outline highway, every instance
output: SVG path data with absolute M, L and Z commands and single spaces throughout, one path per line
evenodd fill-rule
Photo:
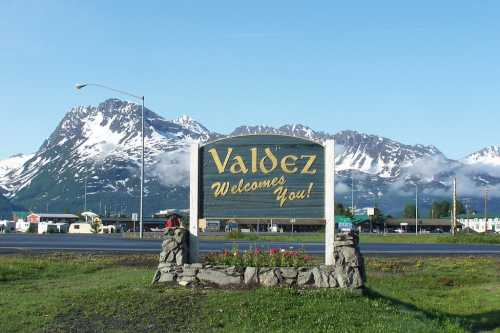
M 0 234 L 0 254 L 30 251 L 34 252 L 41 251 L 95 251 L 113 253 L 127 252 L 150 253 L 160 253 L 161 240 L 145 240 L 125 239 L 118 235 L 91 235 L 57 234 L 40 235 L 36 234 L 17 234 Z M 362 253 L 366 255 L 388 256 L 395 255 L 500 255 L 500 245 L 494 245 L 484 244 L 480 245 L 458 244 L 407 244 L 375 243 L 361 243 L 360 248 Z M 308 254 L 319 255 L 324 254 L 324 244 L 318 243 L 302 243 L 255 241 L 209 241 L 201 240 L 200 245 L 200 252 L 206 252 L 221 251 L 225 249 L 231 249 L 236 246 L 241 250 L 258 247 L 263 249 L 274 248 L 287 248 L 292 247 L 296 249 L 303 248 Z

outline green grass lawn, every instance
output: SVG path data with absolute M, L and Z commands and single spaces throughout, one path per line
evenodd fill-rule
M 313 290 L 283 289 L 218 290 L 203 288 L 191 289 L 163 286 L 149 286 L 158 257 L 150 255 L 113 255 L 54 254 L 45 256 L 17 255 L 0 257 L 0 332 L 314 332 L 439 332 L 500 331 L 500 257 L 470 258 L 366 258 L 368 285 L 366 296 L 339 290 Z
M 425 234 L 421 235 L 407 234 L 387 234 L 383 235 L 373 234 L 360 234 L 360 243 L 410 243 L 414 244 L 419 243 L 451 243 L 474 244 L 496 244 L 500 245 L 500 234 L 458 234 L 454 237 L 448 234 Z M 293 235 L 287 234 L 267 234 L 243 233 L 230 233 L 223 235 L 212 236 L 206 234 L 201 236 L 201 239 L 208 240 L 237 240 L 260 241 L 295 242 L 324 242 L 324 233 L 298 233 Z

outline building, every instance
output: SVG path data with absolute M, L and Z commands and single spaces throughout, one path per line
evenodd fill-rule
M 467 228 L 476 232 L 480 233 L 491 232 L 495 232 L 500 233 L 500 217 L 491 217 L 493 218 L 488 218 L 486 222 L 484 218 L 459 218 L 458 221 L 462 228 L 463 229 Z
M 73 223 L 77 221 L 78 221 L 79 217 L 77 215 L 71 214 L 64 214 L 44 213 L 32 213 L 27 216 L 27 221 L 33 223 L 48 222 L 50 221 L 56 223 L 56 222 L 67 223 Z
M 30 212 L 20 211 L 15 211 L 13 212 L 12 213 L 12 221 L 16 222 L 20 220 L 25 221 L 27 221 L 27 217 L 29 213 Z
M 418 232 L 451 232 L 451 218 L 418 218 Z M 389 218 L 385 220 L 385 230 L 388 232 L 395 231 L 404 232 L 415 233 L 415 225 L 416 223 L 415 218 Z
M 182 216 L 186 216 L 189 215 L 189 209 L 182 209 L 168 208 L 168 209 L 157 211 L 159 212 L 154 213 L 152 217 L 155 218 L 164 218 L 168 217 L 173 214 L 177 214 Z

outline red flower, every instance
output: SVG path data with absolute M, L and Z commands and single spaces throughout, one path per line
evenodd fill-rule
M 271 248 L 270 251 L 270 255 L 276 254 L 280 252 L 280 250 L 276 248 Z

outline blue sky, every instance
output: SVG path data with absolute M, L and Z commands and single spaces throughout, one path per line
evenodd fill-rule
M 187 113 L 210 129 L 225 133 L 242 124 L 264 124 L 277 126 L 287 123 L 302 123 L 318 130 L 333 132 L 348 129 L 380 135 L 410 144 L 434 144 L 449 157 L 458 158 L 491 144 L 500 144 L 500 2 L 494 1 L 367 1 L 346 2 L 323 1 L 140 1 L 38 1 L 2 0 L 0 4 L 0 119 L 1 136 L 0 159 L 19 152 L 34 152 L 72 106 L 96 104 L 109 97 L 118 97 L 96 88 L 78 92 L 72 88 L 76 82 L 97 82 L 145 95 L 147 107 L 170 119 Z

